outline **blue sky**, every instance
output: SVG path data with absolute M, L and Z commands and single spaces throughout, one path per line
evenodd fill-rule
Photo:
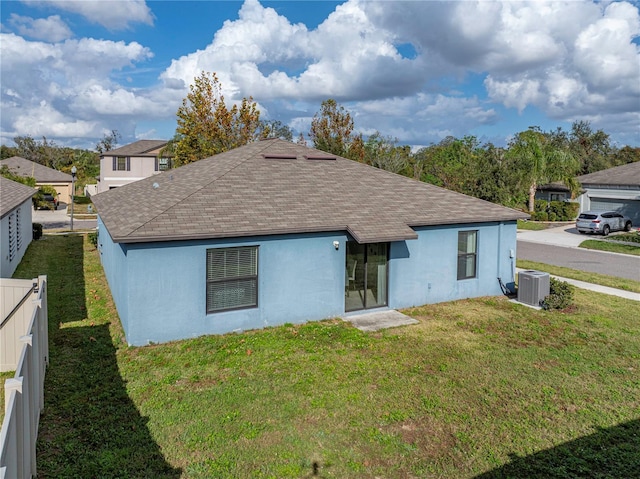
M 0 140 L 9 146 L 17 135 L 45 136 L 60 145 L 93 148 L 101 137 L 115 128 L 122 136 L 121 145 L 139 139 L 169 139 L 176 130 L 175 114 L 194 77 L 204 70 L 217 72 L 227 103 L 253 96 L 265 118 L 282 121 L 298 133 L 308 133 L 311 119 L 324 99 L 334 98 L 354 115 L 356 129 L 366 135 L 377 132 L 414 146 L 436 143 L 447 136 L 473 135 L 501 146 L 514 134 L 536 124 L 548 131 L 560 127 L 568 130 L 574 120 L 589 120 L 595 129 L 603 128 L 617 145 L 640 146 L 640 16 L 637 2 L 545 1 L 524 2 L 330 1 L 99 1 L 33 0 L 0 2 Z

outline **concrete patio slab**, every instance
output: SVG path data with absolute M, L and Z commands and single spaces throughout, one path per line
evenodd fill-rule
M 385 310 L 379 311 L 353 314 L 342 317 L 344 321 L 351 322 L 354 326 L 362 331 L 376 331 L 384 329 L 408 325 L 420 323 L 418 321 L 395 310 Z

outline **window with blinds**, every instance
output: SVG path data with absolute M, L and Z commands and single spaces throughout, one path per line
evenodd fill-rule
M 257 307 L 258 253 L 258 246 L 249 247 L 223 248 L 207 250 L 207 282 L 206 303 L 207 313 L 210 313 L 227 310 Z
M 457 280 L 476 278 L 477 242 L 477 231 L 462 231 L 458 233 L 458 246 L 457 269 Z

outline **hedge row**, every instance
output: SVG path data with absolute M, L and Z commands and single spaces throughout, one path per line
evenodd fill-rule
M 543 221 L 572 221 L 577 217 L 579 209 L 579 204 L 570 202 L 560 201 L 555 201 L 535 200 L 534 211 L 531 216 L 532 220 Z

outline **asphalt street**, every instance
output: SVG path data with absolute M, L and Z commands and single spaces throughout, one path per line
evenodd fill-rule
M 517 241 L 517 258 L 521 259 L 570 268 L 583 271 L 602 274 L 640 281 L 640 257 L 590 250 L 523 241 Z

